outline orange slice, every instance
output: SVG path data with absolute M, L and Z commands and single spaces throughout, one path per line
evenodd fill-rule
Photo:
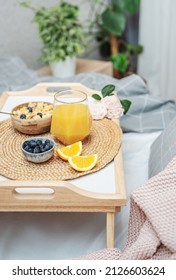
M 87 171 L 92 169 L 96 164 L 98 159 L 97 154 L 90 154 L 92 155 L 80 156 L 69 157 L 68 161 L 73 169 L 77 170 L 78 171 Z
M 66 146 L 56 150 L 57 155 L 64 160 L 68 160 L 69 157 L 78 156 L 81 154 L 82 150 L 82 142 L 80 141 L 78 142 L 77 142 L 71 145 Z

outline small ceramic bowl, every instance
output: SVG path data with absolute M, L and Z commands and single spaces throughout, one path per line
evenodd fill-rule
M 32 137 L 30 138 L 29 138 L 22 143 L 21 148 L 23 154 L 27 160 L 36 163 L 40 163 L 44 162 L 48 160 L 53 156 L 54 152 L 55 142 L 51 139 L 44 137 Z M 50 148 L 49 149 L 45 151 L 46 145 L 49 145 Z M 33 148 L 31 147 L 31 143 L 33 143 Z M 36 143 L 36 146 L 34 146 L 34 143 Z M 35 148 L 35 152 L 34 150 Z
M 20 132 L 29 135 L 35 135 L 44 133 L 49 131 L 50 130 L 52 115 L 50 114 L 47 116 L 43 118 L 42 117 L 37 119 L 21 119 L 21 118 L 14 115 L 12 114 L 15 112 L 16 112 L 22 108 L 25 107 L 27 108 L 29 103 L 23 103 L 13 108 L 11 112 L 12 113 L 11 117 L 11 121 L 14 128 Z M 46 105 L 54 105 L 48 102 L 31 102 L 31 104 L 40 104 L 42 103 Z

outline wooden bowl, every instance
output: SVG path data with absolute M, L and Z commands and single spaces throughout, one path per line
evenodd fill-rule
M 13 115 L 11 115 L 11 119 L 13 127 L 20 132 L 24 134 L 31 135 L 36 135 L 48 132 L 50 129 L 52 116 L 51 115 L 47 117 L 35 120 L 33 119 L 20 119 L 20 118 Z M 30 103 L 42 103 L 40 102 L 27 102 L 29 103 L 24 103 L 17 106 L 12 109 L 11 113 L 13 114 L 13 112 L 18 110 L 25 106 L 26 106 Z M 41 102 L 49 105 L 53 105 L 52 103 L 46 102 Z

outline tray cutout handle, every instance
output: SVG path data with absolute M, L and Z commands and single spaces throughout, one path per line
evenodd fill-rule
M 55 193 L 54 189 L 48 187 L 46 188 L 40 188 L 34 187 L 36 188 L 28 187 L 24 187 L 26 188 L 21 187 L 17 187 L 13 189 L 13 196 L 15 199 L 24 200 L 46 200 L 53 199 L 55 195 Z
M 57 92 L 69 90 L 73 89 L 72 88 L 67 86 L 63 87 L 65 86 L 50 86 L 47 88 L 47 92 L 48 92 L 52 95 L 53 93 L 53 95 Z

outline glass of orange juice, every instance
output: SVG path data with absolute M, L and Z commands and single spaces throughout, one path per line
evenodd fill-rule
M 65 145 L 69 145 L 82 140 L 87 137 L 90 133 L 91 123 L 91 118 L 89 110 L 88 103 L 87 94 L 81 91 L 77 90 L 64 90 L 66 91 L 57 92 L 54 97 L 54 106 L 51 125 L 51 133 L 60 141 Z

